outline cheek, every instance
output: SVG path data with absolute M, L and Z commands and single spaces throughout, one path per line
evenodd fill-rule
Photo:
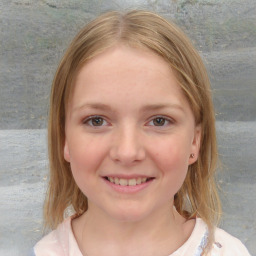
M 173 182 L 178 184 L 182 183 L 186 176 L 188 168 L 189 152 L 189 148 L 187 143 L 181 139 L 169 139 L 157 144 L 152 143 L 157 147 L 153 147 L 155 152 L 153 155 L 154 159 L 153 160 L 164 177 L 170 178 Z M 170 182 L 168 178 L 168 182 Z
M 72 174 L 77 185 L 80 189 L 87 197 L 91 197 L 91 191 L 94 191 L 97 186 L 97 177 L 99 174 L 100 167 L 106 155 L 107 150 L 105 146 L 106 144 L 101 140 L 91 139 L 90 137 L 82 138 L 80 135 L 80 138 L 71 140 L 73 144 L 69 145 L 70 157 L 70 162 Z
M 182 163 L 186 166 L 188 163 L 190 149 L 188 141 L 181 138 L 164 138 L 166 139 L 156 141 L 150 145 L 152 145 L 151 152 L 155 152 L 151 155 L 153 155 L 156 161 L 156 162 L 161 163 L 164 165 L 178 165 Z
M 84 138 L 79 137 L 81 138 L 77 139 L 70 140 L 72 141 L 72 143 L 69 148 L 70 154 L 70 162 L 72 171 L 74 174 L 86 175 L 90 175 L 90 172 L 94 172 L 96 171 L 106 155 L 107 149 L 105 145 L 108 145 L 101 140 L 103 139 L 97 139 L 88 137 Z
M 162 170 L 164 176 L 172 176 L 174 180 L 179 181 L 177 180 L 182 180 L 185 178 L 188 168 L 188 166 L 186 154 L 178 152 L 177 150 L 173 150 L 168 153 L 170 154 L 167 153 L 161 157 L 159 157 L 159 161 L 158 161 L 160 168 L 160 170 Z

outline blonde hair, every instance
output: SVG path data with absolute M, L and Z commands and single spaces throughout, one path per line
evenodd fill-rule
M 175 73 L 180 86 L 190 105 L 194 115 L 196 123 L 201 125 L 202 131 L 200 153 L 197 161 L 190 166 L 184 183 L 174 198 L 174 203 L 178 212 L 187 219 L 197 216 L 202 218 L 208 226 L 209 232 L 209 242 L 213 242 L 213 230 L 220 217 L 221 208 L 215 181 L 215 174 L 217 159 L 217 150 L 215 128 L 215 118 L 211 96 L 210 82 L 204 65 L 199 55 L 188 39 L 178 27 L 156 14 L 145 11 L 131 11 L 123 14 L 119 12 L 109 12 L 100 16 L 83 28 L 70 45 L 57 70 L 52 87 L 49 117 L 48 137 L 50 170 L 49 186 L 45 203 L 45 210 L 44 214 L 47 227 L 55 228 L 62 221 L 64 210 L 71 204 L 79 215 L 87 210 L 87 197 L 80 191 L 73 178 L 69 164 L 64 159 L 63 152 L 65 136 L 65 117 L 67 105 L 74 86 L 74 80 L 81 67 L 90 59 L 119 42 L 134 47 L 148 49 L 162 57 L 170 66 Z

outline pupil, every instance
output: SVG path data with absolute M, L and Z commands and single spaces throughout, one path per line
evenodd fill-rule
M 95 126 L 101 126 L 103 122 L 103 119 L 101 118 L 93 118 L 92 120 L 92 124 Z
M 157 118 L 155 119 L 154 119 L 153 123 L 155 124 L 153 125 L 160 126 L 164 125 L 165 121 L 165 119 L 163 118 Z

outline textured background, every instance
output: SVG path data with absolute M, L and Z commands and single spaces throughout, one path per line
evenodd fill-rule
M 256 4 L 255 0 L 133 0 L 128 1 L 78 0 L 71 1 L 63 0 L 0 0 L 0 196 L 0 255 L 27 255 L 27 252 L 42 235 L 42 206 L 47 179 L 46 126 L 49 92 L 52 79 L 58 63 L 65 49 L 73 37 L 86 22 L 103 11 L 117 9 L 131 9 L 135 8 L 153 10 L 173 20 L 185 30 L 200 52 L 208 68 L 213 88 L 214 101 L 216 110 L 219 147 L 222 164 L 218 177 L 221 187 L 221 194 L 224 210 L 223 220 L 221 226 L 245 243 L 252 255 L 256 255 L 255 239 L 256 235 L 256 153 Z

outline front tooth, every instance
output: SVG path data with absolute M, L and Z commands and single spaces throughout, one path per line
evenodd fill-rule
M 141 179 L 142 184 L 143 183 L 146 182 L 147 178 L 145 178 L 145 177 Z
M 128 184 L 128 181 L 125 179 L 120 179 L 119 181 L 120 185 L 125 186 L 129 185 Z
M 114 177 L 116 178 L 114 178 L 114 183 L 117 185 L 119 185 L 119 178 Z
M 128 185 L 131 186 L 135 186 L 136 184 L 136 179 L 129 179 L 128 181 Z
M 139 177 L 136 181 L 136 182 L 138 185 L 142 183 L 142 179 L 140 178 Z

